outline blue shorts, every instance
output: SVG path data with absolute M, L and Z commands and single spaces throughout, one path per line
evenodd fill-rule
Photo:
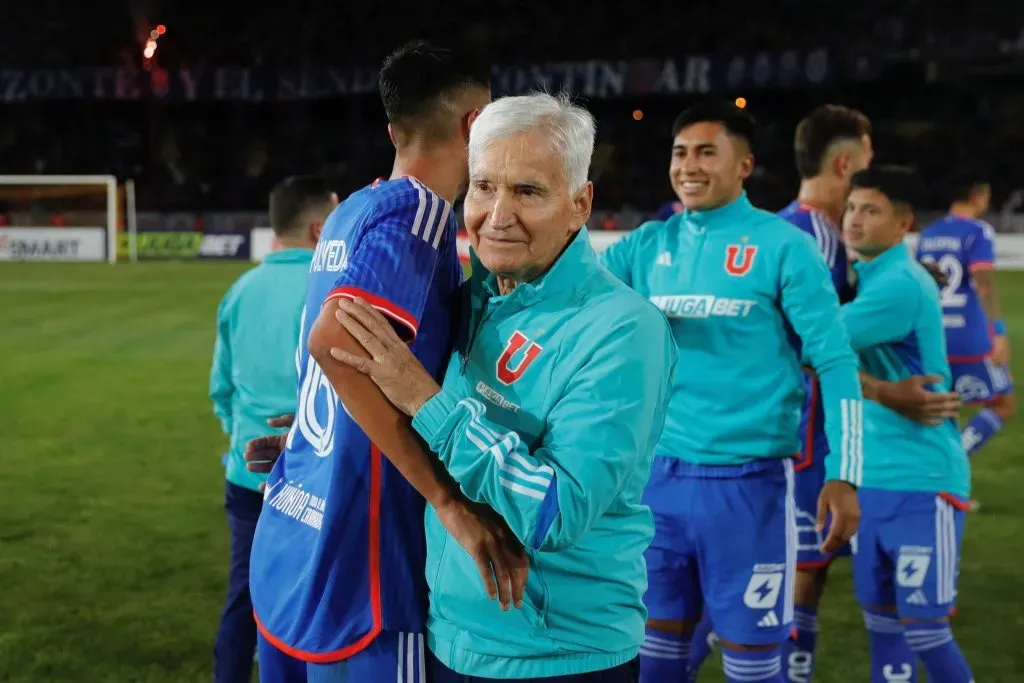
M 425 635 L 383 631 L 366 648 L 345 660 L 327 663 L 311 663 L 296 658 L 276 648 L 260 633 L 257 651 L 260 683 L 353 683 L 357 681 L 372 681 L 376 683 L 426 683 Z
M 856 597 L 863 607 L 896 607 L 901 618 L 920 619 L 935 619 L 947 616 L 956 599 L 959 560 L 965 513 L 945 496 L 926 492 L 900 492 L 863 488 L 858 491 L 862 516 L 854 542 L 853 571 Z
M 796 555 L 793 462 L 789 459 L 762 460 L 742 466 L 710 467 L 694 465 L 677 458 L 656 455 L 643 501 L 651 507 L 655 520 L 655 536 L 646 554 L 649 587 L 644 600 L 652 620 L 697 620 L 705 610 L 720 638 L 741 645 L 770 645 L 785 641 L 792 619 Z
M 1012 393 L 1014 389 L 1012 378 L 1008 369 L 1004 366 L 995 365 L 991 360 L 986 359 L 981 361 L 965 363 L 950 363 L 953 385 L 954 389 L 960 396 L 962 402 L 966 405 L 987 403 L 1003 395 Z
M 851 555 L 849 544 L 844 544 L 839 550 L 832 552 L 823 552 L 821 546 L 829 531 L 830 520 L 827 521 L 825 529 L 820 533 L 817 529 L 817 517 L 818 501 L 825 479 L 824 455 L 827 451 L 814 454 L 815 459 L 804 468 L 796 467 L 794 495 L 796 510 L 797 569 L 810 570 L 829 566 L 836 557 L 847 557 Z

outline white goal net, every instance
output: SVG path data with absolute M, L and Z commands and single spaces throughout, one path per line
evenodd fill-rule
M 27 175 L 23 176 L 0 176 L 0 261 L 104 261 L 114 263 L 118 260 L 119 232 L 125 228 L 124 192 L 114 176 L 91 176 Z

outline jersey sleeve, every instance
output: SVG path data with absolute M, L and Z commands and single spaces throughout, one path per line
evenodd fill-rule
M 629 287 L 634 287 L 632 272 L 635 263 L 642 229 L 649 223 L 637 228 L 605 249 L 599 256 L 600 261 L 612 274 Z
M 587 346 L 585 361 L 573 365 L 573 372 L 548 416 L 547 431 L 540 446 L 531 450 L 518 435 L 487 418 L 485 405 L 474 397 L 460 399 L 446 388 L 427 402 L 415 416 L 412 427 L 425 439 L 469 498 L 487 504 L 503 517 L 521 542 L 537 550 L 557 550 L 573 546 L 611 506 L 631 477 L 648 475 L 644 468 L 661 432 L 676 351 L 664 320 L 654 314 L 609 323 L 609 332 Z
M 415 339 L 435 274 L 439 271 L 438 264 L 445 252 L 441 249 L 451 213 L 451 205 L 419 185 L 414 185 L 413 190 L 395 195 L 386 204 L 376 205 L 370 210 L 363 233 L 348 258 L 347 264 L 324 302 L 343 297 L 363 299 L 390 319 L 401 337 L 410 342 Z
M 217 310 L 217 328 L 210 374 L 209 393 L 215 415 L 220 421 L 224 433 L 230 435 L 233 427 L 233 402 L 236 392 L 232 378 L 232 355 L 230 341 L 230 307 L 233 291 L 229 291 L 222 300 Z
M 974 234 L 967 252 L 967 268 L 971 272 L 996 268 L 995 267 L 994 229 L 985 222 Z
M 826 480 L 844 480 L 856 486 L 860 485 L 863 460 L 860 447 L 862 430 L 859 418 L 862 407 L 862 396 L 858 372 L 858 361 L 850 346 L 846 333 L 841 324 L 839 300 L 825 261 L 817 256 L 815 246 L 810 238 L 790 240 L 785 246 L 780 265 L 780 302 L 783 313 L 802 343 L 804 357 L 818 375 L 825 416 L 825 432 L 830 451 L 826 461 Z
M 842 307 L 842 321 L 852 347 L 856 352 L 881 344 L 901 341 L 911 333 L 916 304 L 913 296 L 906 294 L 906 288 L 890 287 L 871 287 L 859 293 L 856 299 Z

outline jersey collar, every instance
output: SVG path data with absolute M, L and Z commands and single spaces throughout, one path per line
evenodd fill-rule
M 908 260 L 910 256 L 909 250 L 905 243 L 900 243 L 888 249 L 870 261 L 861 261 L 855 262 L 854 267 L 861 276 L 868 275 L 884 269 L 889 265 L 902 260 Z
M 506 297 L 516 299 L 523 305 L 528 305 L 543 298 L 563 296 L 567 293 L 574 295 L 582 280 L 581 275 L 597 265 L 597 257 L 590 243 L 588 230 L 585 225 L 576 235 L 547 272 L 534 281 L 520 284 Z M 471 249 L 472 279 L 475 285 L 483 288 L 485 297 L 498 297 L 497 278 L 484 267 Z
M 273 252 L 266 255 L 263 260 L 266 263 L 311 263 L 315 250 L 307 248 L 289 248 Z
M 753 207 L 744 189 L 737 199 L 723 206 L 708 211 L 697 211 L 686 209 L 680 214 L 684 223 L 690 226 L 698 228 L 706 228 L 713 225 L 727 225 L 732 222 L 743 217 L 750 212 Z

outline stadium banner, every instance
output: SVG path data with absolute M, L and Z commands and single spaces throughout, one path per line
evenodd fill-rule
M 209 233 L 185 231 L 147 230 L 137 232 L 137 256 L 139 260 L 184 260 L 207 259 L 249 259 L 249 236 L 247 232 Z M 130 255 L 130 234 L 120 233 L 118 237 L 118 259 L 127 259 Z
M 106 242 L 106 230 L 100 227 L 37 228 L 0 227 L 0 261 L 105 261 L 107 249 Z
M 1024 234 L 997 234 L 995 242 L 997 268 L 1004 270 L 1024 270 Z M 250 241 L 252 245 L 251 258 L 253 262 L 261 262 L 265 256 L 276 248 L 273 230 L 269 228 L 259 227 L 253 229 Z M 591 244 L 599 254 L 631 231 L 605 231 L 593 230 L 589 232 Z M 469 260 L 469 238 L 464 232 L 458 235 L 458 250 L 460 259 L 466 264 Z M 915 248 L 918 236 L 915 232 L 907 235 L 906 242 L 911 248 Z
M 136 100 L 281 102 L 352 97 L 376 92 L 378 80 L 376 67 L 314 67 L 302 69 L 277 69 L 237 66 L 166 69 L 158 68 L 145 72 L 124 68 L 87 67 L 56 69 L 0 68 L 0 101 L 9 102 L 59 100 Z M 816 86 L 831 83 L 839 76 L 840 59 L 826 47 L 810 50 L 791 50 L 743 55 L 690 55 L 664 59 L 588 60 L 494 66 L 491 79 L 495 96 L 522 93 L 537 89 L 560 90 L 597 99 L 631 96 L 697 94 L 718 90 Z

